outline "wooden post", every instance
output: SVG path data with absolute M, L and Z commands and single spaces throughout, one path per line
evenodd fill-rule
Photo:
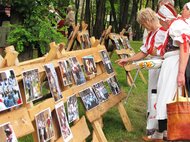
M 97 120 L 92 123 L 92 124 L 96 137 L 97 135 L 98 142 L 107 142 L 107 140 L 103 132 L 101 125 L 98 120 Z
M 125 127 L 129 132 L 132 131 L 132 128 L 130 120 L 127 114 L 122 102 L 121 101 L 118 105 L 118 109 L 123 122 Z

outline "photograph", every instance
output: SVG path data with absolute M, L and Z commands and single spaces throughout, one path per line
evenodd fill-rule
M 85 76 L 79 63 L 80 62 L 78 62 L 76 57 L 73 57 L 69 58 L 69 59 L 72 71 L 73 76 L 76 84 L 79 85 L 80 85 L 86 82 Z
M 78 119 L 79 117 L 78 105 L 77 98 L 76 94 L 75 94 L 71 96 L 67 99 L 67 109 L 68 119 L 69 123 L 70 123 Z
M 53 124 L 52 119 L 51 112 L 50 108 L 48 108 L 35 115 L 36 129 L 37 127 L 38 141 L 41 142 L 46 142 L 53 138 L 54 134 Z
M 21 105 L 23 103 L 22 100 L 22 99 L 18 83 L 17 81 L 13 70 L 5 70 L 7 71 L 0 72 L 0 112 L 8 109 L 11 108 Z
M 93 89 L 99 101 L 99 103 L 103 102 L 107 100 L 109 96 L 109 94 L 107 90 L 104 85 L 103 81 L 100 82 L 93 85 Z
M 38 99 L 42 97 L 41 89 L 40 85 L 41 85 L 39 76 L 38 69 L 32 69 L 34 70 L 25 71 L 22 73 L 23 79 L 24 90 L 26 99 L 27 104 L 28 103 Z
M 84 70 L 87 76 L 89 76 L 97 73 L 96 65 L 94 61 L 94 58 L 91 54 L 90 56 L 86 56 L 82 57 L 84 68 Z
M 0 124 L 0 142 L 18 142 L 17 138 L 16 137 L 15 133 L 10 123 L 11 122 L 8 122 L 4 124 Z
M 106 50 L 102 50 L 99 52 L 102 59 L 102 61 L 104 65 L 105 69 L 108 74 L 110 74 L 114 72 L 111 61 L 110 60 L 109 56 Z
M 88 88 L 80 92 L 79 93 L 79 94 L 86 109 L 86 110 L 90 110 L 90 109 L 94 108 L 99 105 L 99 102 L 94 92 L 91 87 Z
M 51 93 L 54 98 L 55 101 L 57 101 L 61 99 L 63 97 L 61 91 L 58 81 L 58 78 L 54 67 L 52 63 L 48 64 L 44 65 L 44 66 L 48 80 Z
M 122 49 L 122 47 L 119 42 L 117 38 L 113 37 L 113 39 L 116 49 L 118 50 Z
M 59 124 L 61 132 L 63 139 L 64 142 L 69 142 L 73 137 L 68 121 L 67 118 L 65 111 L 64 104 L 62 101 L 60 102 L 59 103 L 55 105 L 55 108 Z
M 113 95 L 117 95 L 121 92 L 119 84 L 115 76 L 111 77 L 107 80 L 107 84 L 108 83 L 111 90 L 113 94 Z
M 60 70 L 63 83 L 64 86 L 67 86 L 72 84 L 72 72 L 71 67 L 69 63 L 69 60 L 65 60 L 61 61 L 58 61 L 59 67 Z

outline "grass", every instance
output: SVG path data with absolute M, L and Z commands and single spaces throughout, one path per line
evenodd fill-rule
M 140 77 L 138 76 L 135 84 L 136 84 L 137 88 L 133 88 L 131 94 L 126 103 L 124 103 L 127 112 L 133 128 L 133 132 L 128 132 L 125 128 L 122 121 L 119 113 L 117 107 L 115 107 L 111 109 L 103 116 L 103 120 L 104 124 L 103 130 L 105 134 L 108 141 L 111 142 L 143 142 L 141 138 L 145 133 L 146 127 L 146 108 L 147 100 L 146 102 L 147 94 L 147 84 L 144 84 Z M 118 81 L 119 81 L 120 85 L 127 94 L 130 88 L 127 84 L 125 76 L 126 77 L 124 69 L 120 68 L 115 62 L 118 58 L 116 54 L 114 53 L 111 59 L 113 64 L 113 66 L 116 72 Z M 131 45 L 135 50 L 137 52 L 142 43 L 137 41 L 133 41 L 132 43 L 131 41 Z M 19 138 L 19 142 L 32 142 L 32 137 L 33 136 L 29 135 L 20 139 Z M 147 72 L 146 70 L 142 70 L 143 74 L 147 80 Z M 134 76 L 136 72 L 135 70 L 131 72 L 133 77 Z M 90 137 L 87 141 L 91 141 Z M 91 129 L 93 127 L 89 126 L 90 130 Z

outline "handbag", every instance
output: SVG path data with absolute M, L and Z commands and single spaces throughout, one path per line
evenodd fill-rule
M 168 104 L 167 105 L 167 110 L 168 120 L 167 127 L 168 131 L 168 135 L 167 139 L 170 140 L 190 140 L 190 104 L 189 99 L 185 90 L 185 97 L 179 96 L 179 87 L 178 90 L 176 94 L 176 99 L 175 101 Z

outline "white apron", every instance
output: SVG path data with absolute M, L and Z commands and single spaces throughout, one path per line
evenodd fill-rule
M 162 65 L 159 78 L 158 81 L 157 91 L 157 95 L 158 95 L 156 108 L 157 112 L 156 119 L 163 120 L 163 119 L 167 119 L 167 115 L 166 104 L 172 101 L 176 92 L 177 88 L 177 77 L 179 65 L 179 50 L 175 51 L 173 51 L 165 53 L 164 58 L 165 58 Z

